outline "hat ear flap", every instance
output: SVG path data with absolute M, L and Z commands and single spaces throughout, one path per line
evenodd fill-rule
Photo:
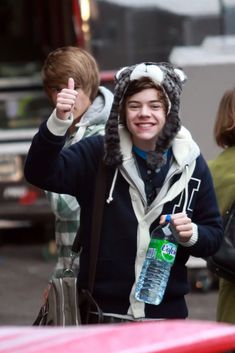
M 114 104 L 112 109 L 108 120 L 105 127 L 105 140 L 104 138 L 105 146 L 105 150 L 104 161 L 106 165 L 113 166 L 117 166 L 121 164 L 122 162 L 122 155 L 120 151 L 120 140 L 118 130 L 118 117 L 117 119 L 118 114 L 117 109 L 118 111 L 118 106 Z
M 119 80 L 120 77 L 122 72 L 126 70 L 128 67 L 124 67 L 122 68 L 118 71 L 117 72 L 115 75 L 115 79 L 118 80 Z
M 119 107 L 129 83 L 130 79 L 130 75 L 134 67 L 135 66 L 125 67 L 119 70 L 116 76 L 116 82 L 114 90 L 114 99 L 109 118 L 106 124 L 105 131 L 105 153 L 104 160 L 107 165 L 112 166 L 119 166 L 122 162 L 122 155 L 120 149 L 120 141 L 118 129 L 119 123 L 118 119 L 119 115 Z
M 176 68 L 174 70 L 175 73 L 179 78 L 182 83 L 185 83 L 187 81 L 187 77 L 185 73 L 182 69 Z

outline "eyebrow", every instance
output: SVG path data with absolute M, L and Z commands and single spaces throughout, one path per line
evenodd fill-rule
M 154 103 L 162 103 L 162 101 L 158 99 L 154 99 L 147 102 Z M 127 104 L 132 103 L 142 103 L 138 100 L 133 100 L 135 99 L 127 101 Z

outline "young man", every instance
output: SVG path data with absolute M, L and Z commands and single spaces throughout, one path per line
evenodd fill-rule
M 99 160 L 103 159 L 107 169 L 106 200 L 102 224 L 100 247 L 93 295 L 104 314 L 105 322 L 132 320 L 175 318 L 187 318 L 188 312 L 184 297 L 188 290 L 186 263 L 190 255 L 201 257 L 205 257 L 213 253 L 219 248 L 222 238 L 222 226 L 210 173 L 197 145 L 187 130 L 181 126 L 178 114 L 182 87 L 185 76 L 183 72 L 166 63 L 151 63 L 147 62 L 122 69 L 117 73 L 113 104 L 109 119 L 106 125 L 105 137 L 99 136 L 89 138 L 61 151 L 65 140 L 66 131 L 73 122 L 73 108 L 77 97 L 73 78 L 68 79 L 68 88 L 63 90 L 57 99 L 56 114 L 41 126 L 33 141 L 25 166 L 25 175 L 28 181 L 40 187 L 57 192 L 69 193 L 77 198 L 81 208 L 80 229 L 83 249 L 81 254 L 78 284 L 79 288 L 87 288 L 89 254 L 90 250 L 91 219 L 94 189 Z M 160 223 L 165 223 L 166 214 L 171 214 L 171 221 L 177 232 L 179 245 L 175 262 L 173 266 L 163 300 L 160 305 L 150 305 L 136 300 L 134 292 L 150 239 L 150 233 Z M 91 322 L 95 322 L 97 316 L 93 314 Z
M 45 61 L 42 70 L 42 76 L 44 88 L 49 98 L 55 107 L 62 91 L 67 85 L 68 79 L 71 75 L 74 79 L 77 98 L 74 104 L 73 113 L 73 122 L 68 130 L 66 138 L 65 147 L 67 147 L 83 138 L 94 135 L 100 134 L 104 134 L 104 127 L 110 112 L 113 100 L 113 95 L 106 87 L 99 86 L 100 80 L 98 67 L 94 58 L 86 51 L 77 47 L 67 46 L 51 51 Z M 56 251 L 58 255 L 58 259 L 53 276 L 61 277 L 64 270 L 70 267 L 71 259 L 71 249 L 80 221 L 80 208 L 76 198 L 68 195 L 47 192 L 47 196 L 50 202 L 53 211 L 55 215 L 55 235 Z M 71 269 L 76 273 L 78 269 L 79 258 L 76 258 Z M 54 110 L 52 116 L 56 115 Z

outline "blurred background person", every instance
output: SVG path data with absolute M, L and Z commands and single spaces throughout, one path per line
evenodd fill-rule
M 229 210 L 235 198 L 235 86 L 234 88 L 227 90 L 224 94 L 219 104 L 217 115 L 214 128 L 214 137 L 217 145 L 224 150 L 212 161 L 209 161 L 209 166 L 214 180 L 214 184 L 221 214 L 224 216 L 227 210 Z M 219 283 L 219 290 L 217 310 L 217 321 L 224 322 L 235 323 L 235 307 L 234 303 L 235 299 L 235 282 L 233 283 L 224 279 L 220 278 Z

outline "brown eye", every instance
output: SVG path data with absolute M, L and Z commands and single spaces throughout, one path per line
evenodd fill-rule
M 137 104 L 129 104 L 128 107 L 130 109 L 138 109 L 139 107 L 139 105 Z
M 62 88 L 58 87 L 51 87 L 52 94 L 53 93 L 57 93 L 61 92 Z
M 152 107 L 152 109 L 157 110 L 162 108 L 162 104 L 160 103 L 156 103 L 158 104 L 154 104 L 150 107 Z

